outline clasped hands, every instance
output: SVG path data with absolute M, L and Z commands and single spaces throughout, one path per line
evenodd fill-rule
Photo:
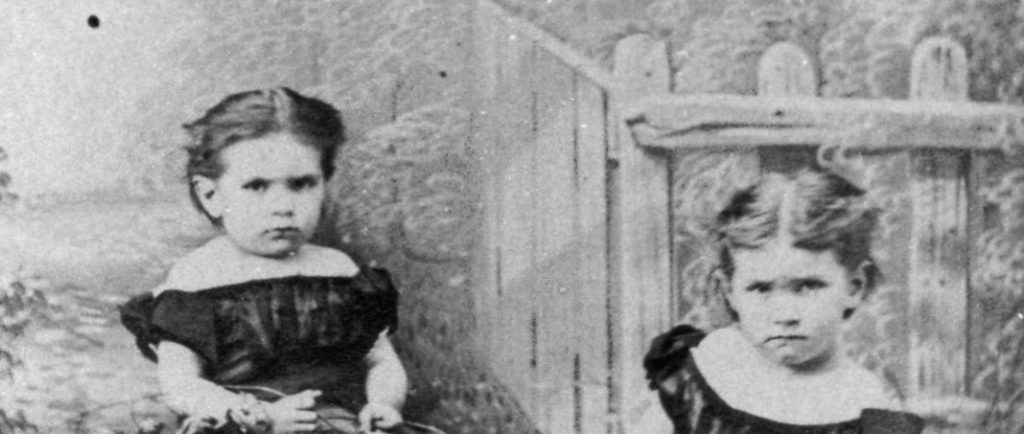
M 276 401 L 264 405 L 265 411 L 272 424 L 272 432 L 276 434 L 297 433 L 311 432 L 317 425 L 317 414 L 313 409 L 316 403 L 316 399 L 323 393 L 315 390 L 307 390 L 295 394 L 286 396 Z M 368 434 L 382 434 L 386 431 L 401 424 L 403 419 L 397 409 L 385 404 L 370 402 L 362 408 L 357 417 L 360 432 Z

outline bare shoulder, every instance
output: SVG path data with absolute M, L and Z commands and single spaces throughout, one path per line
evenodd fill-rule
M 220 238 L 215 238 L 202 246 L 188 253 L 176 261 L 169 270 L 164 282 L 155 288 L 154 293 L 158 294 L 167 289 L 174 289 L 188 292 L 192 292 L 207 286 L 208 282 L 215 280 L 218 275 L 223 272 L 224 266 L 223 262 L 224 258 L 222 252 L 224 240 Z
M 170 270 L 165 281 L 154 290 L 155 295 L 168 289 L 190 292 L 226 285 L 250 281 L 300 275 L 307 276 L 351 276 L 359 273 L 359 266 L 345 253 L 333 248 L 309 244 L 303 246 L 301 252 L 290 260 L 258 257 L 254 255 L 239 255 L 231 245 L 229 240 L 220 237 L 189 253 L 178 260 Z
M 305 274 L 332 276 L 351 276 L 359 273 L 359 267 L 349 255 L 339 250 L 333 248 L 317 245 L 309 244 L 303 247 L 304 254 L 308 254 L 305 269 Z
M 861 408 L 871 408 L 898 411 L 902 410 L 902 405 L 893 385 L 889 384 L 875 373 L 854 362 L 850 361 L 842 372 L 842 383 L 847 390 L 851 392 L 855 400 Z

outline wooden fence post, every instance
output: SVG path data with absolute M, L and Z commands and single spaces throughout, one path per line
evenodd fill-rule
M 578 343 L 574 333 L 579 326 L 572 314 L 575 295 L 581 290 L 579 238 L 577 219 L 579 198 L 576 180 L 577 163 L 575 86 L 576 78 L 573 70 L 549 52 L 538 47 L 534 56 L 534 109 L 535 127 L 533 192 L 535 199 L 535 248 L 532 273 L 537 275 L 536 285 L 529 289 L 537 322 L 535 337 L 537 350 L 535 377 L 535 421 L 538 427 L 548 433 L 575 433 L 576 403 L 574 378 L 575 358 L 579 353 Z
M 609 258 L 611 345 L 610 361 L 612 372 L 610 410 L 619 420 L 618 433 L 655 432 L 667 423 L 655 394 L 648 390 L 642 366 L 642 359 L 652 338 L 668 328 L 670 291 L 669 172 L 667 157 L 637 146 L 621 114 L 624 106 L 640 97 L 668 92 L 670 88 L 669 69 L 665 44 L 646 35 L 634 35 L 621 40 L 615 48 L 614 69 L 617 85 L 612 95 L 611 126 L 616 129 L 612 155 L 617 157 L 617 168 L 612 164 L 609 203 L 611 212 Z
M 475 313 L 478 326 L 474 345 L 478 356 L 485 364 L 490 362 L 494 337 L 493 313 L 497 302 L 498 284 L 498 268 L 497 239 L 500 216 L 501 179 L 495 155 L 498 149 L 495 124 L 497 120 L 496 113 L 501 108 L 495 101 L 499 79 L 497 60 L 499 46 L 497 38 L 502 27 L 493 11 L 481 0 L 474 6 L 472 66 L 474 70 L 471 119 L 472 139 L 478 161 L 476 175 L 483 185 L 480 192 L 482 217 L 481 238 L 473 267 L 474 286 L 479 289 L 476 294 Z
M 770 97 L 775 96 L 818 96 L 818 79 L 814 64 L 805 51 L 795 43 L 783 41 L 770 46 L 763 54 L 759 62 L 758 79 L 758 95 Z M 774 171 L 781 172 L 791 172 L 814 163 L 816 156 L 813 148 L 806 146 L 772 147 L 749 152 L 745 151 L 737 152 L 735 157 L 746 159 L 745 165 L 759 167 L 762 172 Z
M 962 396 L 965 391 L 966 345 L 969 246 L 968 229 L 968 194 L 966 180 L 968 175 L 969 153 L 950 150 L 912 151 L 911 158 L 912 173 L 910 183 L 913 214 L 910 245 L 909 304 L 910 345 L 908 386 L 910 396 L 933 397 L 948 395 Z M 967 76 L 965 51 L 957 42 L 945 37 L 936 37 L 920 42 L 912 58 L 910 98 L 914 100 L 967 100 Z
M 494 169 L 499 184 L 496 209 L 497 213 L 493 234 L 497 285 L 493 304 L 494 312 L 503 312 L 489 319 L 496 332 L 491 352 L 494 369 L 500 372 L 503 382 L 515 395 L 526 410 L 533 408 L 536 392 L 532 386 L 535 380 L 536 344 L 535 335 L 537 323 L 529 290 L 533 287 L 532 272 L 536 247 L 536 202 L 532 179 L 536 177 L 534 159 L 535 128 L 532 109 L 534 102 L 532 91 L 535 47 L 531 41 L 523 37 L 493 5 L 489 5 L 496 12 L 497 78 L 495 111 L 491 114 L 495 140 L 491 157 L 496 163 Z
M 764 96 L 812 96 L 817 95 L 818 81 L 814 66 L 810 58 L 803 49 L 794 43 L 783 41 L 773 45 L 763 54 L 759 63 L 758 78 L 758 94 Z
M 575 297 L 574 311 L 571 315 L 578 325 L 577 345 L 580 350 L 574 370 L 575 391 L 579 405 L 577 427 L 580 433 L 607 434 L 609 427 L 609 368 L 608 360 L 609 342 L 608 325 L 609 321 L 608 302 L 608 199 L 607 160 L 608 144 L 606 91 L 591 81 L 578 76 L 575 97 L 577 110 L 576 122 L 577 164 L 576 182 L 577 186 L 577 235 L 580 241 L 579 290 Z

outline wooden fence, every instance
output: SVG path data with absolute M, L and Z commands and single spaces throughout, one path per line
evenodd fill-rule
M 818 81 L 805 53 L 793 44 L 781 43 L 768 50 L 761 61 L 758 96 L 671 94 L 669 65 L 664 44 L 639 34 L 622 40 L 616 48 L 613 73 L 488 0 L 479 0 L 475 20 L 475 79 L 474 146 L 481 156 L 485 228 L 478 268 L 478 351 L 543 433 L 649 433 L 665 422 L 655 395 L 647 389 L 640 363 L 650 339 L 677 321 L 709 322 L 702 295 L 699 213 L 697 193 L 709 191 L 706 178 L 734 174 L 731 184 L 764 171 L 788 171 L 800 166 L 851 158 L 876 177 L 866 181 L 902 193 L 885 196 L 898 215 L 888 221 L 879 261 L 896 267 L 874 310 L 889 316 L 884 326 L 863 323 L 862 329 L 880 330 L 888 351 L 875 351 L 865 342 L 861 358 L 895 382 L 912 398 L 964 396 L 980 361 L 971 358 L 983 343 L 972 340 L 971 270 L 975 239 L 984 226 L 986 207 L 977 190 L 990 170 L 1006 170 L 1002 150 L 1018 147 L 1024 113 L 1017 107 L 967 102 L 966 60 L 960 45 L 940 37 L 922 42 L 913 56 L 911 98 L 905 101 L 817 98 Z

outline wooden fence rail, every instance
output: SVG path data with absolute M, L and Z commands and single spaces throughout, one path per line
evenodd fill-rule
M 873 308 L 885 321 L 859 325 L 862 336 L 873 330 L 882 343 L 863 343 L 852 350 L 914 399 L 965 396 L 978 369 L 979 327 L 972 319 L 972 260 L 988 206 L 979 193 L 980 184 L 1009 170 L 1004 151 L 1023 149 L 1024 113 L 1019 107 L 966 102 L 966 60 L 960 44 L 945 38 L 926 39 L 918 46 L 912 62 L 910 99 L 905 101 L 818 98 L 818 82 L 806 53 L 795 45 L 781 42 L 764 53 L 760 66 L 759 95 L 675 95 L 670 92 L 671 73 L 664 44 L 641 34 L 626 38 L 617 45 L 612 73 L 488 0 L 479 0 L 476 11 L 474 146 L 481 155 L 485 226 L 477 275 L 480 289 L 477 314 L 480 326 L 478 350 L 541 431 L 548 433 L 656 433 L 666 422 L 654 395 L 647 389 L 640 363 L 650 339 L 679 320 L 710 324 L 700 274 L 708 259 L 700 254 L 702 210 L 710 184 L 724 191 L 763 171 L 789 171 L 808 164 L 835 164 L 836 157 L 859 164 L 866 185 L 879 190 L 879 204 L 893 208 L 879 243 L 881 267 L 894 269 Z M 973 428 L 951 426 L 930 432 L 967 432 Z

